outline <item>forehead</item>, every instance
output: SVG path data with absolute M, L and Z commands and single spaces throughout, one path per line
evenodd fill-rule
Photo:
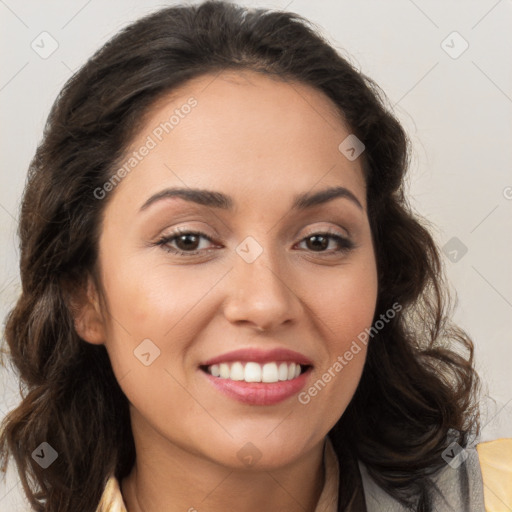
M 275 113 L 274 118 L 280 115 L 293 119 L 298 115 L 310 118 L 314 116 L 334 129 L 343 121 L 343 116 L 335 103 L 320 90 L 302 82 L 268 73 L 244 69 L 237 70 L 229 69 L 214 73 L 207 73 L 191 79 L 157 100 L 150 109 L 150 114 L 157 115 L 163 109 L 177 107 L 193 94 L 201 105 L 203 114 L 220 115 L 229 119 L 237 119 L 237 109 L 254 114 L 258 113 L 269 123 L 267 107 L 272 106 Z
M 288 81 L 256 72 L 231 70 L 215 74 L 203 75 L 189 81 L 158 100 L 145 115 L 143 126 L 130 145 L 127 156 L 140 150 L 145 146 L 150 147 L 123 180 L 119 189 L 128 188 L 140 195 L 147 195 L 164 186 L 211 188 L 253 193 L 290 190 L 292 195 L 312 189 L 316 185 L 345 185 L 364 189 L 364 182 L 360 160 L 350 161 L 340 152 L 339 145 L 351 133 L 334 103 L 319 90 L 301 83 Z

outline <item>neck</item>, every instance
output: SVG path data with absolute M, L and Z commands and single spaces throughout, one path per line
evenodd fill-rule
M 167 449 L 151 444 L 142 446 L 136 442 L 137 452 L 136 462 L 131 472 L 120 484 L 121 490 L 128 512 L 191 512 L 236 510 L 242 512 L 297 510 L 304 512 L 314 512 L 324 485 L 325 477 L 323 460 L 324 442 L 319 443 L 315 448 L 289 465 L 269 471 L 254 468 L 242 470 L 234 469 L 220 465 L 164 441 Z

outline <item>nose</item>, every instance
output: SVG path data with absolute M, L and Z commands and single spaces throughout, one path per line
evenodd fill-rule
M 294 289 L 292 278 L 289 273 L 285 273 L 277 258 L 272 258 L 268 251 L 263 251 L 261 255 L 251 263 L 236 255 L 233 271 L 230 271 L 228 297 L 225 303 L 224 314 L 229 321 L 235 324 L 247 324 L 259 331 L 271 331 L 286 323 L 292 324 L 297 322 L 303 312 L 300 299 Z

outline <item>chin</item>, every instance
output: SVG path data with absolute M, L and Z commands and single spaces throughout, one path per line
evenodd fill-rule
M 293 462 L 313 448 L 316 443 L 307 434 L 290 436 L 288 431 L 279 435 L 274 432 L 268 435 L 271 430 L 260 430 L 252 436 L 248 430 L 245 436 L 235 437 L 231 439 L 208 440 L 206 455 L 214 462 L 235 470 L 246 469 L 273 470 L 283 467 Z M 211 451 L 213 446 L 217 447 L 216 452 Z M 320 441 L 324 438 L 320 435 Z

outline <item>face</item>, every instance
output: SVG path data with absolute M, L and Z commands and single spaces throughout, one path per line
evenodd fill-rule
M 353 342 L 372 322 L 377 296 L 376 264 L 367 214 L 366 191 L 360 159 L 350 160 L 337 148 L 351 132 L 335 114 L 334 105 L 319 91 L 297 83 L 291 84 L 251 72 L 224 72 L 218 76 L 206 75 L 191 81 L 158 102 L 145 120 L 145 125 L 130 145 L 121 182 L 115 183 L 103 217 L 99 255 L 100 276 L 108 312 L 103 315 L 104 336 L 96 342 L 105 344 L 117 379 L 129 401 L 134 431 L 159 438 L 161 443 L 228 467 L 240 467 L 247 463 L 246 455 L 258 458 L 260 467 L 274 468 L 291 462 L 319 444 L 343 413 L 358 386 L 366 355 L 366 345 Z M 316 195 L 332 187 L 338 193 L 312 199 Z M 188 198 L 170 191 L 177 188 L 187 191 Z M 191 193 L 197 189 L 209 194 Z

